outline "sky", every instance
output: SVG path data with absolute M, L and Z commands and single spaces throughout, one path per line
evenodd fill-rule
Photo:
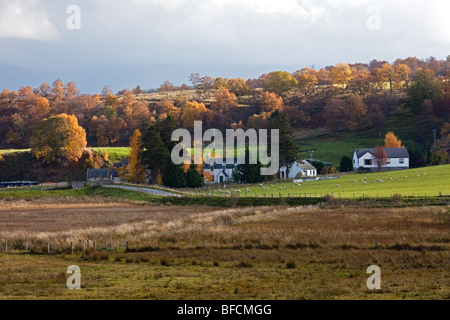
M 450 1 L 446 0 L 250 0 L 51 0 L 0 0 L 0 90 L 4 88 L 15 90 L 24 85 L 36 87 L 45 82 L 51 83 L 59 77 L 65 82 L 75 81 L 82 93 L 96 93 L 109 84 L 114 91 L 139 86 L 144 89 L 157 88 L 166 78 L 177 85 L 188 84 L 190 73 L 213 76 L 255 78 L 270 71 L 281 70 L 291 72 L 306 67 L 318 68 L 342 62 L 368 62 L 374 59 L 393 62 L 397 58 L 417 57 L 422 59 L 432 56 L 443 60 L 450 52 L 450 19 L 446 18 L 450 10 Z

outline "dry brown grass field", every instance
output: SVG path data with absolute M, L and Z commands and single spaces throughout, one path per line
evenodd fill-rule
M 0 252 L 0 299 L 260 299 L 450 299 L 450 253 L 450 212 L 448 207 L 380 208 L 314 208 L 272 207 L 219 209 L 199 206 L 184 207 L 156 206 L 140 203 L 113 202 L 52 204 L 47 201 L 2 202 L 0 208 L 0 239 L 3 245 L 7 240 L 10 246 L 9 253 Z M 83 290 L 71 291 L 65 287 L 67 266 L 75 264 L 81 267 Z M 373 264 L 380 266 L 382 275 L 382 289 L 373 291 L 366 289 L 367 267 Z M 76 247 L 73 255 L 65 250 L 69 243 L 88 240 L 97 242 L 96 250 Z M 124 238 L 131 244 L 127 253 L 123 247 Z M 32 252 L 24 253 L 24 243 L 29 243 Z M 52 252 L 48 255 L 46 243 L 51 243 Z

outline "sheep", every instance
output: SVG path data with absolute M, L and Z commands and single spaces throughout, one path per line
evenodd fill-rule
M 284 188 L 280 187 L 279 186 L 279 190 L 282 190 Z
M 363 182 L 364 185 L 366 185 L 366 182 Z
M 390 178 L 388 179 L 391 181 L 394 179 Z
M 337 185 L 336 183 L 336 187 L 339 187 L 338 183 Z
M 417 177 L 420 178 L 420 174 L 418 174 Z
M 270 184 L 271 187 L 273 187 L 273 184 Z
M 405 174 L 404 178 L 407 179 L 407 176 Z
M 423 176 L 426 176 L 426 173 L 423 173 Z
M 376 182 L 372 180 L 371 182 L 374 183 Z
M 398 177 L 394 179 L 396 179 L 398 182 L 399 178 Z
M 358 180 L 354 180 L 354 183 L 358 182 L 356 181 Z
M 378 182 L 384 182 L 380 179 L 377 179 Z

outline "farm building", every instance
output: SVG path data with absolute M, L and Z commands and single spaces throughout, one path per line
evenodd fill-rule
M 87 173 L 86 178 L 87 182 L 105 182 L 110 180 L 110 170 L 108 169 L 87 169 Z
M 234 171 L 238 164 L 238 158 L 232 158 L 228 159 L 224 158 L 222 163 L 215 161 L 211 164 L 205 164 L 203 171 L 212 175 L 214 179 L 211 183 L 221 183 L 226 182 L 233 181 L 232 175 Z
M 305 160 L 300 160 L 302 161 L 297 161 L 293 163 L 290 167 L 289 172 L 289 177 L 287 177 L 287 169 L 285 166 L 281 168 L 280 169 L 280 177 L 281 179 L 292 178 L 290 179 L 305 177 L 316 177 L 317 175 L 317 169 L 307 161 Z
M 407 148 L 384 148 L 387 158 L 384 165 L 381 167 L 381 171 L 387 171 L 396 170 L 409 169 L 409 154 Z M 355 170 L 379 171 L 376 159 L 374 155 L 374 148 L 358 148 L 354 150 L 353 157 L 353 169 Z
M 117 170 L 114 170 L 110 171 L 109 175 L 109 179 L 115 183 L 121 183 L 122 181 Z

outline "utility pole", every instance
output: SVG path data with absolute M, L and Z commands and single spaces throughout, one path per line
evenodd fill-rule
M 435 130 L 432 130 L 434 134 L 434 141 L 433 145 L 437 144 L 436 143 L 436 135 L 437 129 L 433 129 Z

